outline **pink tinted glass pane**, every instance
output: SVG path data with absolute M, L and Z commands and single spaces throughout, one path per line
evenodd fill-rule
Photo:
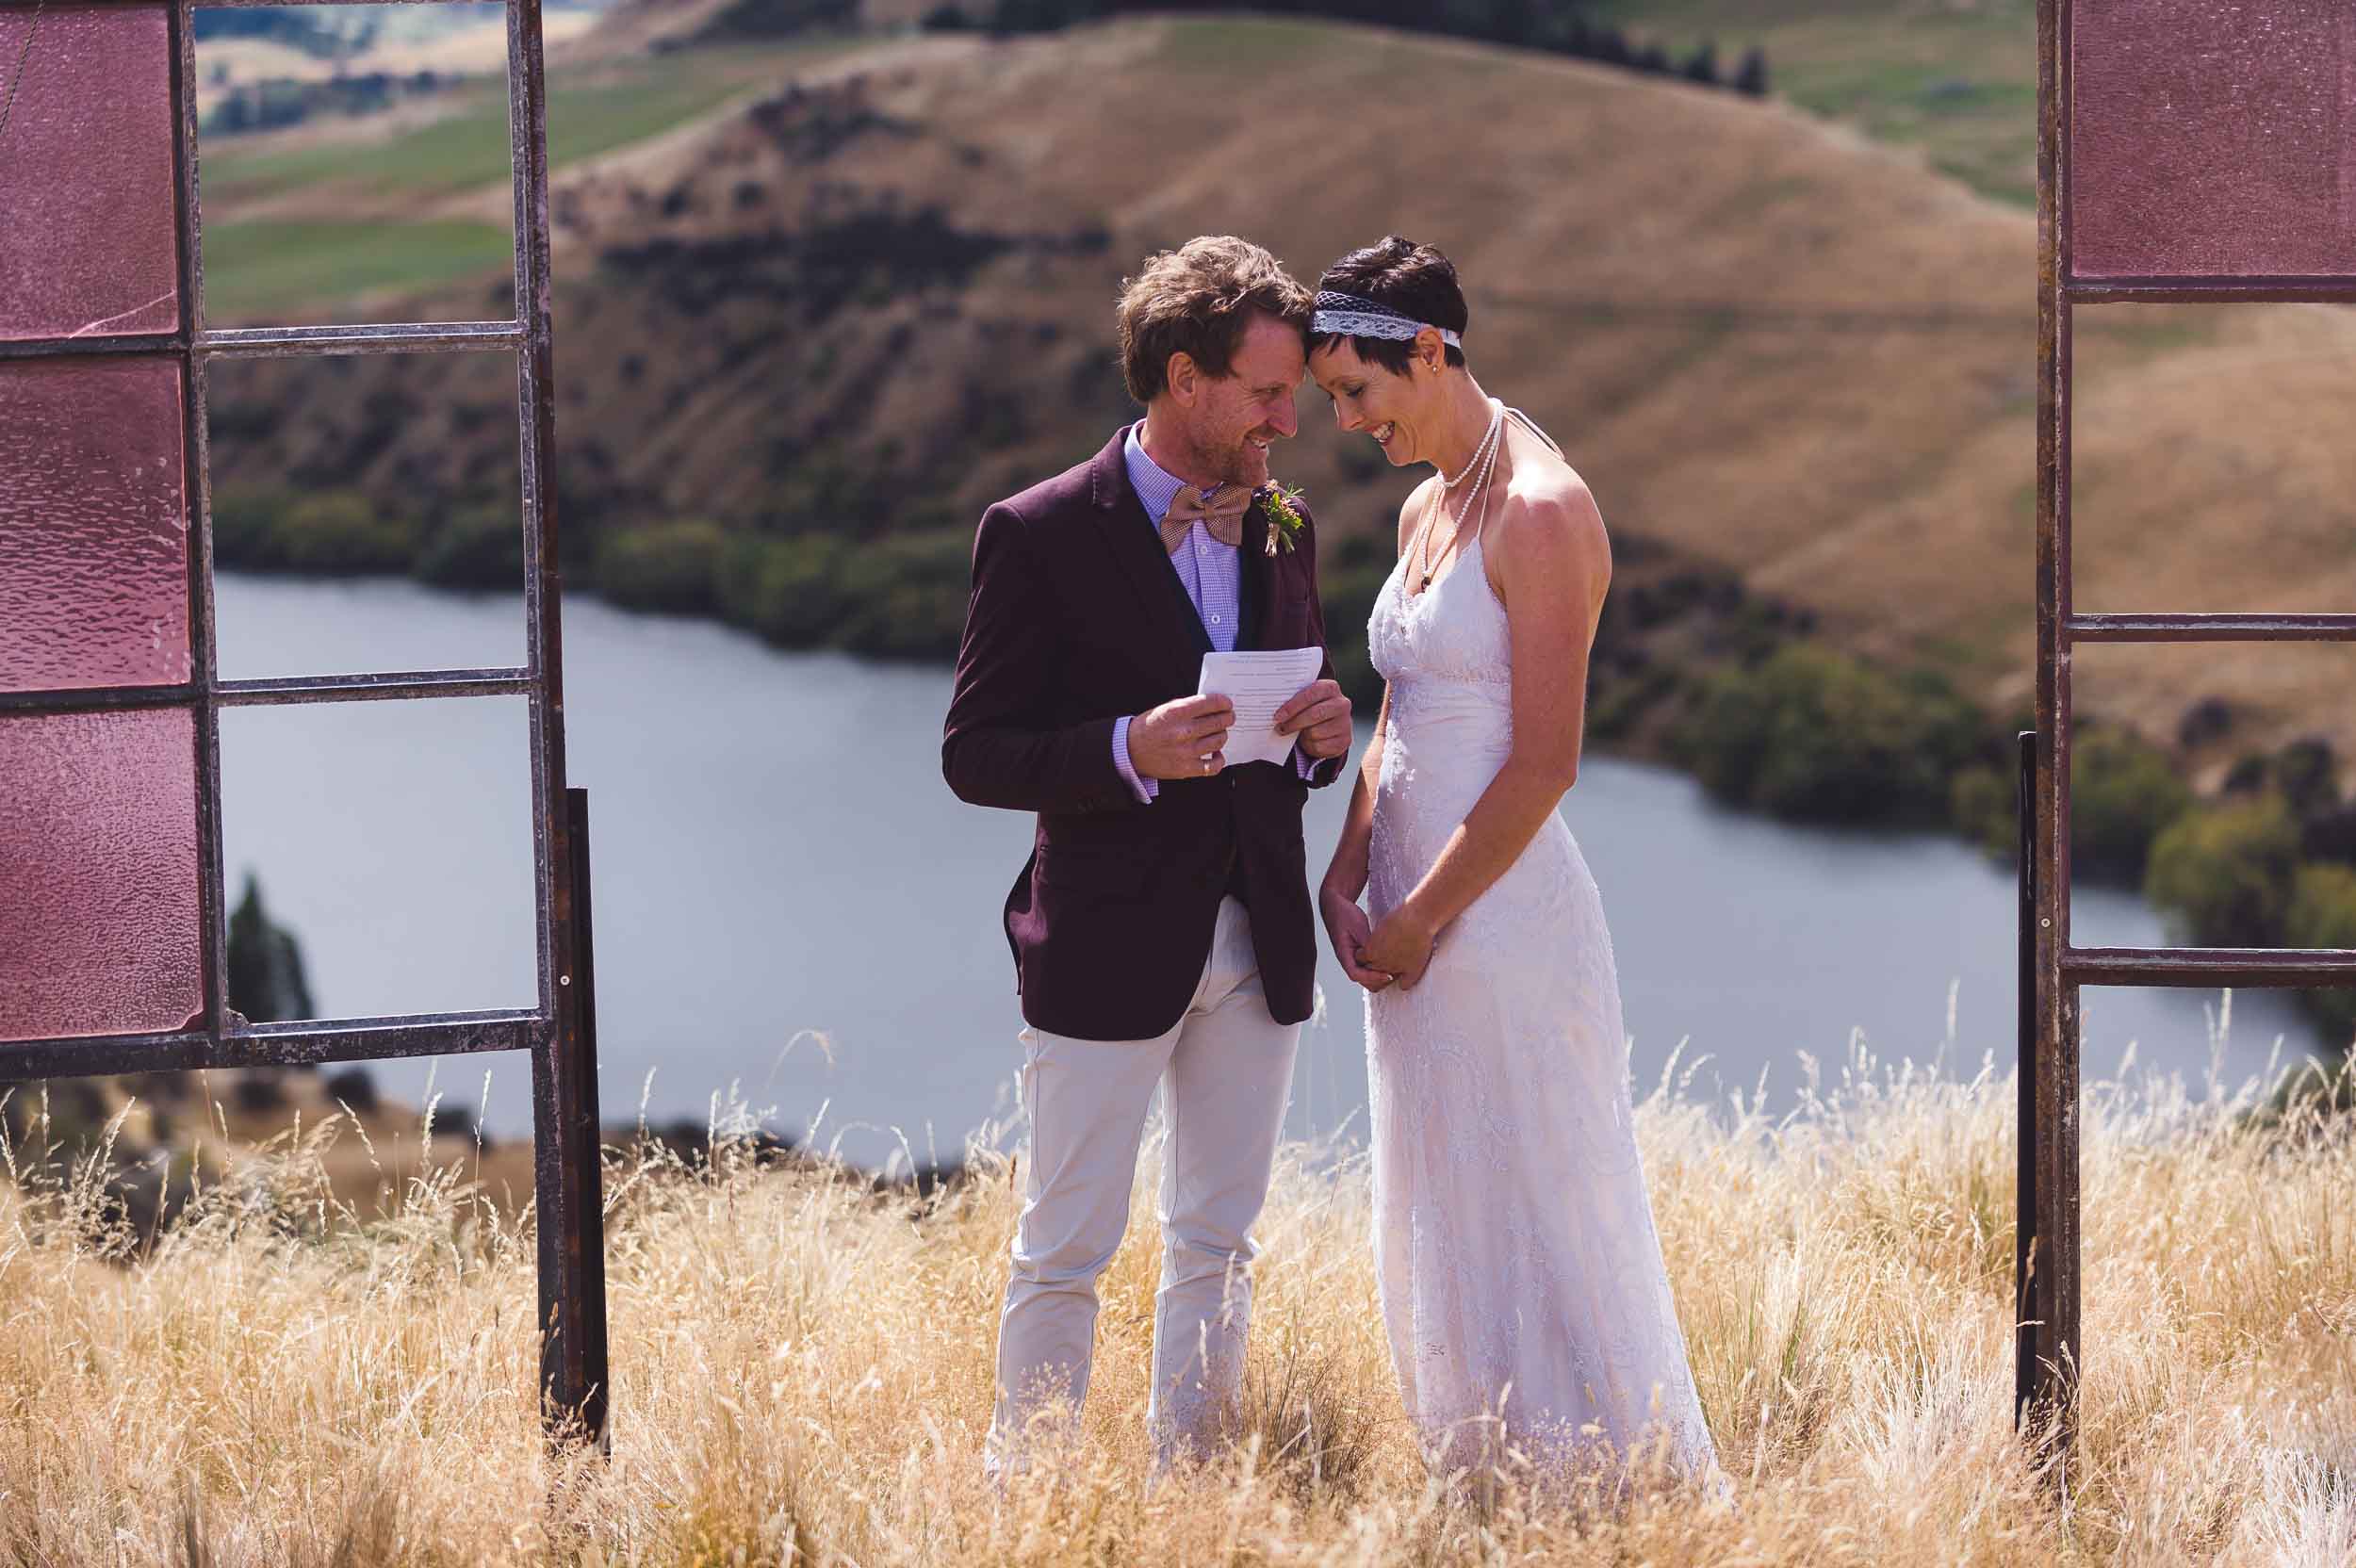
M 14 109 L 0 144 L 0 338 L 169 332 L 178 320 L 177 258 L 169 41 L 164 9 L 146 7 L 51 7 L 37 19 L 28 8 L 0 8 L 0 69 L 13 77 L 20 57 L 25 61 Z
M 93 357 L 0 363 L 0 690 L 175 683 L 189 678 L 189 652 L 181 369 L 177 359 Z
M 2075 0 L 2072 15 L 2071 195 L 2075 275 L 2086 277 L 2149 275 L 2332 275 L 2356 273 L 2356 5 L 2348 0 Z
M 0 1038 L 24 1039 L 175 1029 L 202 1010 L 192 713 L 185 709 L 0 717 Z

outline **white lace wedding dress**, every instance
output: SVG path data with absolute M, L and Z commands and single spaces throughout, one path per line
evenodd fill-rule
M 1446 931 L 1425 977 L 1411 992 L 1394 987 L 1367 998 L 1376 1261 L 1383 1310 L 1408 1413 L 1444 1467 L 1494 1463 L 1502 1439 L 1549 1465 L 1599 1458 L 1598 1438 L 1621 1454 L 1665 1440 L 1669 1468 L 1724 1491 L 1675 1312 L 1635 1142 L 1618 983 L 1598 890 L 1564 821 L 1553 814 L 1513 866 Z M 1377 923 L 1415 887 L 1504 762 L 1512 735 L 1509 626 L 1475 539 L 1432 589 L 1409 597 L 1403 559 L 1378 596 L 1369 626 L 1371 658 L 1392 693 L 1372 825 L 1368 907 Z

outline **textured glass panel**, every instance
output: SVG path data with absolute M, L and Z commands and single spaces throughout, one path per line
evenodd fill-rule
M 2074 0 L 2071 123 L 2073 268 L 2077 276 L 2356 274 L 2356 8 L 2347 0 Z
M 202 993 L 192 713 L 175 710 L 0 717 L 0 1039 L 174 1030 L 202 1011 Z
M 94 357 L 0 363 L 0 690 L 176 683 L 189 678 L 189 651 L 181 368 L 177 359 Z
M 178 271 L 168 31 L 162 8 L 52 6 L 38 18 L 21 7 L 0 10 L 0 68 L 13 76 L 20 57 L 25 61 L 14 110 L 0 144 L 0 338 L 169 332 L 176 325 Z

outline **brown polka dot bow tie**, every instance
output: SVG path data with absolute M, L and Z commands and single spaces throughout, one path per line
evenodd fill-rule
M 1213 488 L 1206 502 L 1204 493 L 1190 485 L 1182 486 L 1158 528 L 1167 551 L 1173 555 L 1181 549 L 1195 520 L 1203 522 L 1212 538 L 1232 547 L 1240 546 L 1243 518 L 1251 504 L 1252 492 L 1241 484 L 1225 484 Z

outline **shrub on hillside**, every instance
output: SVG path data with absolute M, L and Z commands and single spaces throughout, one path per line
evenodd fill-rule
M 610 601 L 625 607 L 702 614 L 718 607 L 717 575 L 729 539 L 718 524 L 703 519 L 682 519 L 605 536 L 596 558 L 596 580 L 600 594 Z
M 2017 858 L 2020 808 L 2018 784 L 2010 773 L 1990 765 L 1975 765 L 1956 774 L 1950 786 L 1949 819 L 1952 825 L 1968 840 L 1979 845 L 1992 857 L 2010 864 Z
M 972 535 L 961 530 L 941 530 L 856 543 L 843 554 L 839 570 L 840 590 L 850 608 L 830 641 L 850 651 L 877 657 L 950 660 L 957 654 L 969 596 Z
M 418 553 L 412 571 L 422 580 L 441 587 L 495 590 L 519 594 L 523 581 L 522 521 L 514 506 L 489 503 L 457 508 L 447 516 Z
M 283 546 L 287 566 L 299 572 L 326 575 L 405 571 L 417 549 L 417 531 L 410 517 L 382 510 L 356 490 L 331 490 L 298 495 L 283 516 Z
M 2192 805 L 2193 795 L 2167 754 L 2126 729 L 2087 727 L 2071 745 L 2071 849 L 2073 872 L 2085 879 L 2135 885 L 2142 878 L 2154 840 Z
M 1986 749 L 1985 725 L 1979 714 L 1934 672 L 1914 670 L 1892 673 L 1815 645 L 1792 642 L 1756 666 L 1713 677 L 1677 737 L 1677 749 L 1714 796 L 1795 820 L 1937 823 L 1948 813 L 1952 777 Z
M 331 576 L 405 571 L 410 567 L 417 547 L 417 531 L 412 518 L 381 509 L 357 490 L 333 489 L 295 492 L 257 488 L 223 490 L 213 500 L 213 529 L 216 559 L 221 565 L 256 570 L 284 570 Z
M 2162 832 L 2151 849 L 2144 887 L 2145 896 L 2197 944 L 2223 946 L 2269 946 L 2281 941 L 2298 862 L 2299 838 L 2296 825 L 2279 798 L 2270 796 L 2189 811 Z
M 2341 864 L 2304 864 L 2296 871 L 2282 935 L 2286 944 L 2297 948 L 2356 949 L 2356 871 Z M 2331 989 L 2302 992 L 2302 1004 L 2345 1049 L 2356 1030 L 2356 989 Z
M 2274 756 L 2272 776 L 2293 814 L 2303 822 L 2317 819 L 2336 811 L 2342 804 L 2338 784 L 2336 757 L 2330 743 L 2320 738 L 2304 738 L 2288 743 Z
M 221 486 L 214 491 L 211 507 L 211 531 L 216 563 L 224 566 L 255 570 L 283 569 L 286 564 L 282 555 L 283 517 L 292 498 L 284 491 L 258 487 Z
M 730 538 L 721 547 L 714 583 L 720 610 L 728 621 L 754 630 L 771 642 L 788 647 L 823 646 L 850 609 L 841 581 L 842 564 L 851 547 L 848 542 L 829 535 L 813 534 L 783 539 L 746 536 Z

